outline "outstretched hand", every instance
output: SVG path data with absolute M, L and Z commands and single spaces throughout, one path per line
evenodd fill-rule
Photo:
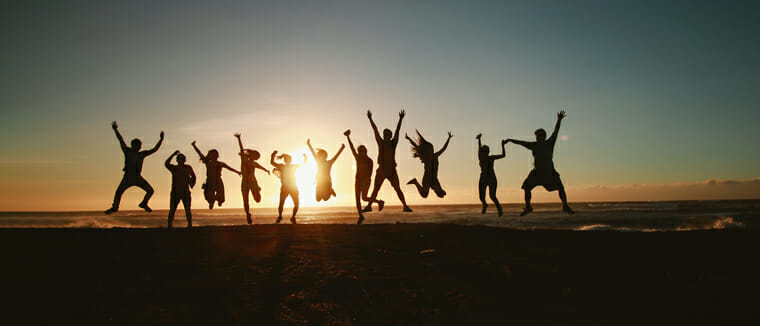
M 404 118 L 406 114 L 404 109 L 402 109 L 399 113 L 399 118 L 402 119 Z
M 310 139 L 307 139 L 307 143 L 310 147 L 311 146 Z
M 351 132 L 351 130 L 349 129 L 345 131 L 344 134 L 346 136 L 350 136 Z
M 477 139 L 481 139 L 482 135 L 482 133 L 478 133 L 475 138 Z
M 557 114 L 558 119 L 561 120 L 565 118 L 567 116 L 565 111 L 563 110 L 561 111 Z
M 234 136 L 235 137 L 239 139 L 240 139 L 241 135 L 240 133 L 235 133 Z
M 367 110 L 367 117 L 370 119 L 372 119 L 372 114 L 370 110 Z
M 504 145 L 508 143 L 509 143 L 510 139 L 504 139 L 506 140 L 502 140 L 502 145 Z
M 118 129 L 118 125 L 116 121 L 112 121 L 111 125 L 112 127 L 112 129 L 116 130 Z
M 164 131 L 161 131 L 160 134 L 160 138 L 163 139 L 164 139 Z
M 450 132 L 448 132 L 448 138 L 452 138 L 453 136 L 454 135 Z
M 172 156 L 174 156 L 180 154 L 180 151 L 179 150 L 175 150 L 172 154 Z
M 196 141 L 195 140 L 191 142 L 191 145 L 195 146 L 196 145 Z

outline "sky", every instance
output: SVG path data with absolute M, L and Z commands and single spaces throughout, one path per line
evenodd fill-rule
M 0 15 L 0 210 L 105 210 L 122 175 L 123 157 L 109 123 L 118 120 L 125 139 L 140 138 L 146 148 L 155 144 L 162 129 L 167 137 L 159 151 L 146 159 L 143 174 L 156 190 L 150 206 L 167 209 L 171 176 L 162 163 L 175 149 L 184 152 L 202 181 L 205 171 L 189 144 L 196 139 L 201 150 L 218 149 L 224 162 L 239 168 L 234 132 L 241 132 L 246 146 L 262 152 L 261 163 L 267 167 L 270 152 L 306 153 L 306 139 L 332 155 L 345 140 L 343 130 L 352 129 L 354 142 L 367 145 L 373 159 L 377 151 L 365 113 L 371 109 L 380 128 L 394 128 L 400 109 L 408 111 L 401 134 L 418 130 L 439 149 L 450 130 L 455 138 L 441 159 L 439 176 L 448 197 L 422 199 L 410 185 L 403 188 L 411 204 L 476 203 L 478 173 L 475 134 L 482 132 L 484 143 L 497 152 L 501 138 L 532 140 L 535 128 L 552 129 L 558 110 L 567 110 L 554 155 L 555 164 L 567 188 L 570 201 L 760 198 L 760 128 L 760 25 L 757 2 L 659 1 L 406 1 L 270 1 L 76 1 L 56 2 L 4 1 Z M 504 202 L 521 202 L 520 184 L 532 167 L 531 152 L 511 144 L 507 146 L 507 158 L 496 162 L 500 199 Z M 346 150 L 334 166 L 332 174 L 338 196 L 325 203 L 315 203 L 308 167 L 299 173 L 302 205 L 353 205 L 353 158 Z M 397 155 L 401 182 L 422 175 L 422 164 L 410 155 L 408 142 L 401 141 Z M 279 179 L 258 174 L 264 200 L 255 206 L 275 207 L 279 193 Z M 238 175 L 224 172 L 228 207 L 242 207 Z M 135 187 L 126 192 L 121 209 L 135 209 L 143 193 Z M 538 201 L 558 201 L 555 194 L 538 189 L 533 196 Z M 399 204 L 387 183 L 380 195 L 391 205 Z M 193 208 L 205 207 L 200 187 L 194 190 Z

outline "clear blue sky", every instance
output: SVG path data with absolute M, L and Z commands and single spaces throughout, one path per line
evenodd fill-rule
M 476 202 L 474 190 L 478 172 L 474 137 L 479 131 L 493 149 L 502 138 L 532 139 L 535 128 L 552 128 L 557 110 L 569 111 L 560 134 L 568 137 L 558 145 L 554 160 L 568 187 L 606 185 L 691 183 L 713 178 L 740 180 L 759 177 L 760 31 L 758 2 L 645 1 L 405 2 L 377 1 L 248 2 L 138 1 L 121 4 L 101 1 L 7 2 L 0 9 L 0 183 L 0 209 L 107 209 L 121 173 L 122 156 L 108 124 L 117 119 L 126 138 L 140 137 L 148 147 L 164 129 L 168 136 L 160 151 L 146 161 L 144 174 L 157 190 L 154 206 L 163 208 L 168 200 L 168 173 L 161 163 L 176 148 L 186 153 L 199 176 L 205 174 L 188 144 L 195 138 L 203 149 L 218 148 L 223 162 L 239 165 L 233 132 L 240 131 L 247 146 L 261 150 L 263 164 L 272 150 L 295 151 L 304 149 L 306 137 L 332 154 L 344 139 L 342 132 L 348 128 L 375 153 L 364 111 L 371 107 L 381 127 L 393 127 L 399 108 L 409 112 L 402 133 L 418 129 L 439 148 L 449 129 L 456 135 L 449 150 L 442 158 L 440 178 L 455 202 Z M 520 199 L 511 196 L 531 167 L 530 153 L 510 144 L 507 158 L 496 166 L 505 202 Z M 336 190 L 342 194 L 333 204 L 351 204 L 353 159 L 346 152 L 335 168 Z M 422 165 L 408 154 L 406 142 L 398 148 L 400 178 L 421 177 Z M 228 197 L 239 202 L 236 175 L 225 175 Z M 278 182 L 273 178 L 262 181 L 265 199 L 277 195 Z M 141 195 L 134 190 L 124 202 L 126 209 Z M 409 187 L 407 197 L 422 203 Z

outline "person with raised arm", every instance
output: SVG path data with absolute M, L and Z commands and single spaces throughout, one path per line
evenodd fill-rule
M 420 159 L 424 166 L 424 172 L 421 185 L 416 178 L 411 179 L 406 185 L 415 185 L 422 198 L 427 198 L 431 187 L 439 198 L 443 198 L 446 194 L 440 184 L 438 177 L 439 157 L 448 147 L 450 140 L 453 136 L 451 132 L 448 133 L 448 137 L 444 145 L 438 152 L 434 152 L 433 145 L 425 139 L 417 129 L 416 131 L 418 138 L 416 142 L 406 134 L 405 137 L 412 145 L 411 149 L 413 156 Z
M 373 190 L 369 202 L 364 211 L 367 212 L 371 211 L 371 203 L 375 201 L 378 193 L 384 181 L 389 180 L 403 206 L 403 212 L 413 212 L 407 204 L 403 193 L 400 187 L 398 173 L 397 173 L 395 156 L 399 138 L 400 128 L 406 111 L 402 110 L 399 113 L 399 119 L 396 128 L 395 133 L 387 128 L 383 130 L 383 136 L 381 137 L 377 127 L 372 118 L 372 113 L 368 109 L 367 115 L 374 133 L 374 136 L 378 146 L 378 167 L 375 178 Z
M 350 136 L 351 132 L 350 129 L 344 132 L 344 134 L 347 138 L 351 151 L 356 161 L 355 188 L 355 199 L 357 210 L 359 215 L 358 224 L 362 223 L 364 219 L 361 203 L 361 200 L 367 201 L 369 209 L 371 210 L 371 205 L 374 201 L 378 206 L 378 211 L 382 211 L 384 207 L 384 201 L 377 199 L 373 201 L 368 197 L 372 174 L 373 164 L 373 160 L 367 155 L 367 148 L 363 145 L 359 145 L 357 149 L 352 142 Z
M 170 206 L 168 216 L 168 228 L 172 228 L 172 225 L 177 207 L 180 201 L 183 203 L 188 228 L 192 228 L 191 199 L 191 195 L 190 188 L 194 187 L 196 180 L 196 176 L 191 166 L 185 164 L 186 160 L 185 155 L 181 154 L 179 150 L 175 150 L 165 162 L 165 167 L 172 173 L 172 185 L 170 197 Z M 172 165 L 171 160 L 176 156 L 177 165 Z
M 140 151 L 142 143 L 141 140 L 136 138 L 131 141 L 131 147 L 127 145 L 118 129 L 117 121 L 113 121 L 111 125 L 120 144 L 121 149 L 124 155 L 124 174 L 122 179 L 116 190 L 111 208 L 110 208 L 103 213 L 107 214 L 111 214 L 119 210 L 120 202 L 122 196 L 125 191 L 132 186 L 136 186 L 142 189 L 146 192 L 142 201 L 138 206 L 148 212 L 152 212 L 152 209 L 148 206 L 148 202 L 154 192 L 152 186 L 142 177 L 141 173 L 144 161 L 146 157 L 156 152 L 160 147 L 164 138 L 164 132 L 161 131 L 159 140 L 151 150 Z
M 275 175 L 279 177 L 281 181 L 281 186 L 279 203 L 278 208 L 278 217 L 275 223 L 279 223 L 282 219 L 282 214 L 285 201 L 289 195 L 293 202 L 294 206 L 291 219 L 290 218 L 291 223 L 296 224 L 296 216 L 299 206 L 299 194 L 295 172 L 302 165 L 298 164 L 292 164 L 292 159 L 290 155 L 286 154 L 277 155 L 278 151 L 271 152 L 270 163 L 274 167 L 273 171 Z M 307 156 L 303 154 L 304 164 L 307 162 Z M 276 159 L 282 159 L 284 163 L 276 163 Z
M 481 140 L 482 134 L 479 133 L 476 137 L 478 144 L 478 155 L 480 170 L 481 170 L 479 180 L 479 198 L 482 204 L 481 214 L 485 214 L 488 206 L 485 198 L 486 188 L 488 188 L 488 193 L 491 200 L 493 201 L 497 208 L 498 216 L 503 216 L 503 210 L 496 196 L 496 194 L 498 183 L 494 168 L 494 161 L 505 157 L 505 146 L 508 140 L 501 140 L 501 147 L 502 151 L 500 155 L 490 155 L 490 150 L 488 146 L 481 145 Z
M 510 139 L 506 142 L 511 142 L 522 146 L 530 150 L 534 158 L 534 168 L 522 184 L 522 189 L 524 190 L 526 206 L 520 216 L 523 216 L 533 211 L 531 204 L 531 190 L 537 186 L 542 186 L 548 191 L 553 191 L 558 190 L 563 206 L 563 211 L 569 214 L 574 214 L 574 211 L 568 206 L 565 190 L 559 174 L 554 168 L 553 159 L 553 152 L 555 143 L 562 120 L 567 116 L 564 110 L 557 114 L 557 121 L 552 135 L 547 139 L 545 129 L 537 129 L 534 133 L 536 137 L 536 141 L 532 142 Z
M 209 209 L 213 209 L 215 201 L 220 208 L 225 200 L 225 195 L 224 186 L 221 175 L 223 167 L 241 176 L 241 172 L 218 160 L 219 154 L 216 149 L 209 150 L 206 155 L 203 155 L 199 148 L 196 145 L 196 141 L 190 143 L 206 167 L 206 182 L 201 186 L 204 190 L 204 196 L 209 205 Z
M 260 158 L 260 154 L 258 151 L 250 149 L 244 149 L 241 139 L 241 134 L 239 133 L 233 134 L 237 139 L 240 151 L 239 154 L 241 158 L 241 171 L 242 175 L 241 188 L 243 199 L 244 210 L 246 214 L 246 219 L 248 224 L 252 224 L 252 218 L 250 212 L 249 197 L 249 193 L 251 193 L 256 203 L 261 202 L 261 189 L 258 184 L 255 175 L 255 169 L 261 169 L 269 174 L 271 172 L 255 161 Z
M 344 149 L 346 145 L 342 144 L 337 153 L 329 160 L 327 159 L 328 153 L 324 150 L 319 148 L 315 151 L 310 142 L 310 139 L 307 139 L 307 145 L 315 160 L 317 167 L 316 184 L 316 201 L 326 201 L 336 194 L 332 186 L 331 171 L 332 166 Z

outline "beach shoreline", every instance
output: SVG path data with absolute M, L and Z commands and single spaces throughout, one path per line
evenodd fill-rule
M 672 232 L 526 231 L 478 226 L 400 223 L 356 226 L 347 224 L 277 225 L 154 229 L 0 229 L 0 243 L 5 253 L 1 277 L 6 298 L 4 320 L 15 323 L 158 324 L 364 324 L 551 323 L 703 323 L 744 320 L 751 318 L 760 272 L 755 257 L 760 244 L 760 233 L 753 229 Z

